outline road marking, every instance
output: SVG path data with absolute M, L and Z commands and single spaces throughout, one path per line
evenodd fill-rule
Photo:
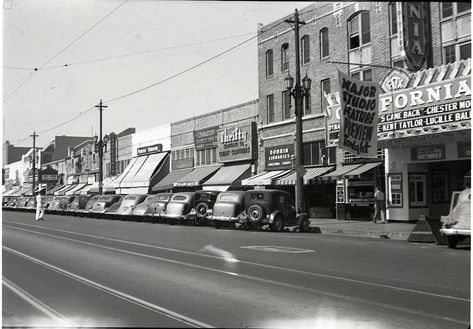
M 254 250 L 264 251 L 268 252 L 287 253 L 306 253 L 315 252 L 315 250 L 305 249 L 292 247 L 276 246 L 242 246 L 239 248 Z
M 21 298 L 43 313 L 45 314 L 62 326 L 71 327 L 78 327 L 78 326 L 56 311 L 33 296 L 6 278 L 6 277 L 2 276 L 2 283 L 5 287 L 9 289 Z
M 50 269 L 95 288 L 113 295 L 137 305 L 148 309 L 173 319 L 197 328 L 214 328 L 213 326 L 199 321 L 149 302 L 143 300 L 125 293 L 101 284 L 60 268 L 18 251 L 2 245 L 3 249 L 29 260 L 35 263 Z
M 470 302 L 470 300 L 464 298 L 438 294 L 417 290 L 389 285 L 363 281 L 349 278 L 325 274 L 311 272 L 293 269 L 271 265 L 252 262 L 239 260 L 239 263 L 249 265 L 279 270 L 306 275 L 331 279 L 377 287 L 417 294 L 465 302 Z M 41 226 L 32 225 L 12 222 L 7 222 L 10 223 L 31 227 L 39 227 L 43 229 L 51 230 L 83 236 L 91 237 L 134 245 L 175 252 L 199 256 L 224 260 L 224 258 L 217 256 L 199 253 L 176 249 L 159 246 L 140 243 L 125 240 L 110 238 L 99 236 L 52 228 Z M 45 233 L 23 229 L 14 226 L 4 225 L 6 226 L 15 229 L 49 235 Z M 61 237 L 50 235 L 54 237 L 61 238 Z M 78 240 L 71 239 L 74 241 L 80 241 Z
M 42 235 L 48 236 L 59 239 L 71 241 L 104 249 L 137 256 L 145 258 L 152 259 L 188 267 L 200 269 L 206 271 L 235 276 L 246 279 L 298 290 L 304 292 L 309 292 L 321 295 L 328 296 L 346 301 L 350 301 L 356 303 L 361 303 L 406 313 L 463 324 L 469 324 L 467 322 L 420 311 L 415 311 L 410 308 L 400 307 L 356 297 L 338 294 L 307 287 L 266 279 L 249 275 L 241 274 L 217 269 L 175 260 L 148 255 L 112 247 L 104 246 L 93 243 L 57 236 L 51 234 L 23 229 L 17 228 L 16 229 Z M 100 289 L 101 286 L 108 292 L 112 294 L 116 293 L 120 297 L 129 300 L 127 297 L 134 298 L 129 301 L 135 302 L 133 299 L 140 301 L 142 300 L 99 284 L 74 274 L 65 270 L 61 269 L 15 250 L 2 245 L 2 248 L 18 253 L 33 261 L 67 275 L 71 275 L 71 277 Z M 142 302 L 153 305 L 144 301 Z M 469 300 L 464 300 L 468 302 Z

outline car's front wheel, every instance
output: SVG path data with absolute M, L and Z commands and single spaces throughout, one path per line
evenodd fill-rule
M 448 235 L 447 238 L 447 243 L 449 248 L 456 248 L 458 241 L 458 236 L 454 235 Z
M 299 229 L 300 232 L 308 232 L 309 230 L 310 222 L 309 224 L 309 219 L 307 218 L 303 218 L 301 221 Z
M 274 232 L 279 232 L 283 230 L 283 222 L 280 216 L 276 216 L 274 219 L 272 224 L 271 225 L 271 230 Z

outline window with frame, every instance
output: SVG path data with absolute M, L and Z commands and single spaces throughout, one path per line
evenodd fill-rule
M 267 77 L 272 76 L 274 72 L 273 69 L 273 50 L 271 49 L 266 52 L 266 75 Z
M 424 207 L 427 205 L 426 194 L 426 174 L 419 174 L 409 173 L 409 203 L 410 207 Z
M 325 148 L 325 141 L 316 141 L 303 144 L 303 164 L 304 166 L 332 164 L 336 163 L 336 147 L 329 147 Z
M 303 97 L 304 113 L 304 115 L 310 115 L 312 113 L 311 108 L 311 97 L 310 92 L 305 96 Z
M 325 58 L 329 56 L 329 43 L 328 28 L 324 28 L 320 30 L 320 53 L 321 59 Z
M 349 50 L 358 48 L 361 46 L 366 44 L 370 42 L 370 23 L 369 12 L 366 11 L 362 11 L 348 21 L 348 34 L 349 38 L 348 42 Z
M 301 39 L 301 63 L 302 65 L 307 63 L 310 62 L 310 40 L 309 35 L 304 35 Z
M 291 98 L 289 91 L 286 90 L 282 92 L 282 104 L 283 120 L 287 120 L 291 118 Z
M 321 87 L 320 85 L 321 91 L 321 101 L 322 109 L 321 107 L 322 113 L 325 113 L 327 109 L 328 103 L 326 98 L 324 94 L 329 94 L 331 91 L 330 83 L 330 79 L 323 79 L 325 80 L 321 80 Z
M 201 151 L 196 151 L 196 166 L 200 166 L 216 164 L 217 163 L 216 148 L 209 148 L 211 149 L 199 150 Z
M 274 104 L 274 95 L 272 94 L 267 96 L 267 118 L 268 123 L 271 123 L 275 121 Z
M 389 9 L 390 31 L 390 36 L 397 35 L 398 31 L 397 10 L 397 6 L 396 2 L 391 2 L 389 5 Z
M 471 3 L 461 2 L 442 2 L 440 11 L 441 21 L 441 29 L 442 49 L 443 63 L 446 64 L 461 60 L 463 60 L 471 57 Z
M 372 71 L 371 69 L 367 69 L 365 70 L 351 73 L 350 76 L 356 79 L 363 81 L 372 81 Z
M 286 43 L 281 46 L 281 71 L 283 72 L 289 70 L 289 64 L 288 53 L 289 45 Z

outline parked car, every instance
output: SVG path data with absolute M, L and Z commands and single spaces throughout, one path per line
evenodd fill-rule
M 103 195 L 94 203 L 90 212 L 95 213 L 105 213 L 112 204 L 118 201 L 121 196 L 122 195 Z
M 299 230 L 303 232 L 307 231 L 309 227 L 309 220 L 306 214 L 301 213 L 297 214 L 294 206 L 294 202 L 291 194 L 287 192 L 279 190 L 250 190 L 245 192 L 245 209 L 247 214 L 246 219 L 246 225 L 253 227 L 261 227 L 269 224 L 270 229 L 275 232 L 283 231 L 285 226 L 299 226 Z
M 467 238 L 471 238 L 471 189 L 469 188 L 462 191 L 454 191 L 452 195 L 449 215 L 441 217 L 442 227 L 439 232 L 447 237 L 447 243 L 449 248 L 456 248 L 458 242 Z
M 125 196 L 124 195 L 120 195 L 120 196 L 105 212 L 105 218 L 111 218 L 115 217 L 116 213 L 116 212 L 120 206 Z
M 50 195 L 48 195 L 42 198 L 42 207 L 46 209 L 48 209 L 50 205 L 54 198 L 54 196 Z
M 92 208 L 95 203 L 101 196 L 102 195 L 95 195 L 91 197 L 86 204 L 85 208 L 76 210 L 76 214 L 80 215 L 78 216 L 83 216 L 84 214 L 88 214 L 92 209 Z
M 23 197 L 19 197 L 17 202 L 16 207 L 18 209 L 25 209 L 28 202 L 30 198 L 30 196 L 21 196 Z
M 156 222 L 164 215 L 167 208 L 167 206 L 173 195 L 173 193 L 159 193 L 154 196 L 154 201 L 153 201 L 148 205 L 147 210 L 147 215 L 151 216 L 151 220 L 152 222 Z M 138 208 L 142 205 L 140 205 L 135 209 L 134 213 L 140 211 Z
M 195 195 L 193 192 L 183 192 L 179 193 L 175 193 L 167 205 L 165 213 L 161 216 L 167 219 L 169 224 L 188 222 L 189 218 L 189 214 L 192 208 L 194 207 Z
M 244 191 L 226 191 L 218 194 L 215 204 L 214 204 L 212 213 L 208 218 L 214 223 L 214 227 L 218 229 L 223 226 L 227 226 L 242 220 L 244 221 L 246 220 Z
M 208 216 L 210 216 L 214 205 L 218 195 L 221 191 L 209 190 L 200 190 L 195 192 L 195 201 L 196 206 L 193 208 L 189 214 L 189 222 L 194 223 L 192 224 L 200 225 L 204 224 L 208 222 Z
M 59 208 L 59 207 L 62 196 L 54 196 L 50 203 L 49 202 L 49 207 L 47 208 L 48 212 L 56 212 L 62 209 Z
M 119 207 L 116 212 L 116 215 L 121 216 L 126 216 L 131 215 L 136 206 L 143 202 L 148 196 L 147 194 L 132 194 L 125 196 Z
M 2 207 L 5 207 L 6 206 L 8 202 L 11 197 L 7 196 L 3 196 L 2 199 Z
M 92 198 L 92 195 L 88 195 L 84 194 L 85 195 L 79 195 L 75 197 L 69 208 L 69 212 L 73 213 L 75 216 L 75 213 L 79 210 L 84 210 L 86 206 L 88 201 Z
M 36 197 L 30 197 L 27 203 L 25 208 L 29 210 L 37 208 L 36 207 Z
M 58 206 L 59 210 L 65 212 L 63 211 L 68 211 L 71 204 L 74 201 L 75 197 L 76 196 L 63 196 L 60 201 L 59 205 Z
M 18 200 L 18 197 L 14 196 L 10 197 L 6 205 L 6 208 L 15 208 Z

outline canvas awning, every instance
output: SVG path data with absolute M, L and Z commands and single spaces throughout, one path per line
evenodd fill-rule
M 133 182 L 133 177 L 139 172 L 141 168 L 145 163 L 148 157 L 149 156 L 140 156 L 133 159 L 137 159 L 135 160 L 132 166 L 124 177 L 118 184 L 118 187 L 116 183 L 114 188 L 130 187 L 132 182 Z
M 65 185 L 63 189 L 57 190 L 59 191 L 54 192 L 54 195 L 65 195 L 65 193 L 74 188 L 78 185 L 76 184 L 73 184 L 69 185 Z
M 174 183 L 174 187 L 192 187 L 201 185 L 205 181 L 219 169 L 220 165 L 215 166 L 210 166 L 198 167 L 185 176 L 180 179 Z
M 357 168 L 351 171 L 346 173 L 344 176 L 349 177 L 355 177 L 359 176 L 364 173 L 382 164 L 381 162 L 374 162 L 372 163 L 368 163 L 364 164 Z
M 173 170 L 153 187 L 152 186 L 152 191 L 160 191 L 172 189 L 174 183 L 194 170 L 193 168 L 189 168 L 185 169 Z
M 246 186 L 251 185 L 249 186 L 256 185 L 273 185 L 274 178 L 275 179 L 281 177 L 290 173 L 292 171 L 290 170 L 277 170 L 273 171 L 263 171 L 262 173 L 258 174 L 246 179 L 242 180 L 242 185 Z
M 162 169 L 163 165 L 169 154 L 168 152 L 160 152 L 162 153 L 157 153 L 139 157 L 134 166 L 125 178 L 120 184 L 120 194 L 124 193 L 121 189 L 139 188 L 142 192 L 139 194 L 147 193 L 150 186 L 150 182 L 154 174 L 156 174 Z
M 304 184 L 307 185 L 313 183 L 316 178 L 327 173 L 335 168 L 332 166 L 325 166 L 322 167 L 307 168 L 305 173 L 303 177 Z M 292 171 L 288 174 L 280 177 L 275 180 L 275 185 L 296 185 L 296 172 Z
M 95 182 L 95 183 L 87 185 L 83 188 L 81 189 L 79 193 L 82 195 L 87 194 L 98 193 L 98 182 Z M 92 188 L 93 189 L 96 188 L 96 192 L 92 192 Z
M 361 164 L 354 164 L 350 165 L 344 165 L 338 168 L 334 171 L 329 173 L 322 176 L 320 177 L 323 178 L 336 178 L 342 176 L 343 176 L 347 173 L 361 166 Z
M 65 191 L 65 195 L 72 195 L 76 193 L 74 192 L 81 189 L 87 184 L 83 183 L 82 183 L 75 185 L 75 187 L 71 189 L 69 189 L 66 193 Z
M 63 188 L 64 188 L 65 185 L 58 185 L 54 187 L 45 194 L 49 195 L 53 195 L 54 193 L 55 192 Z
M 112 177 L 107 177 L 103 182 L 102 188 L 104 193 L 107 192 L 115 192 L 115 185 L 114 187 L 115 182 L 118 177 L 119 176 L 110 176 Z M 98 184 L 97 186 L 97 193 L 98 191 Z
M 133 157 L 123 172 L 119 175 L 117 179 L 115 180 L 114 185 L 115 188 L 119 188 L 120 186 L 121 180 L 122 182 L 131 169 L 132 169 L 138 158 L 135 157 L 134 159 Z
M 18 188 L 11 188 L 13 189 L 6 191 L 4 194 L 3 192 L 3 196 L 15 196 L 21 189 L 21 187 L 16 187 Z
M 220 169 L 209 179 L 203 184 L 204 186 L 217 185 L 241 185 L 241 180 L 247 178 L 251 175 L 250 170 L 250 164 L 242 164 L 238 165 L 232 165 L 220 167 Z
M 32 193 L 32 186 L 28 184 L 25 184 L 19 192 L 19 195 L 31 195 Z

